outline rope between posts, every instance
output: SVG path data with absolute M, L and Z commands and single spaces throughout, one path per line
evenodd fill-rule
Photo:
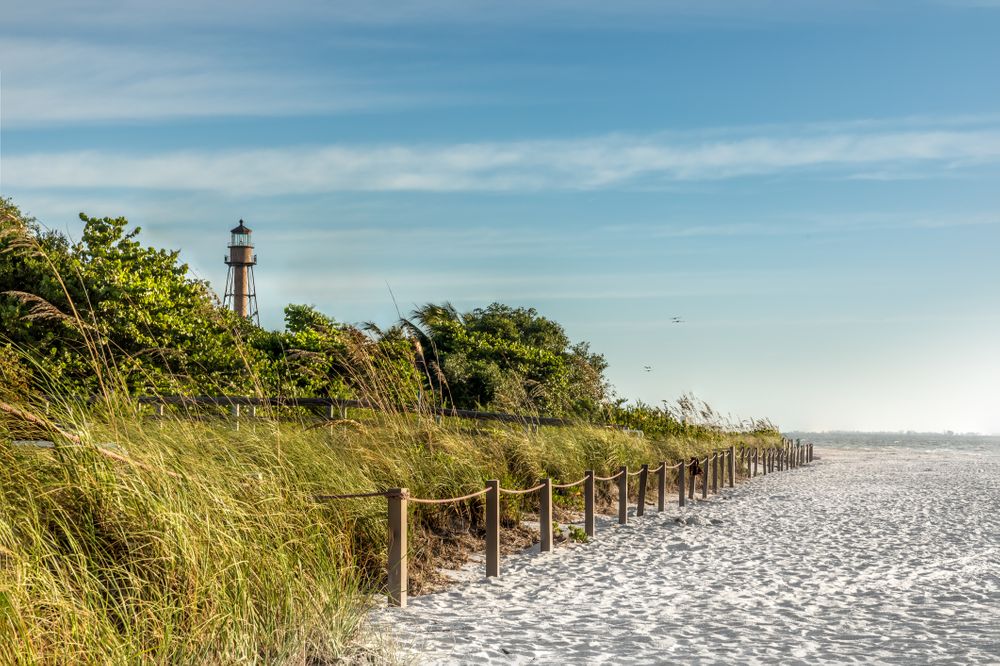
M 520 495 L 530 493 L 541 489 L 546 485 L 543 483 L 531 488 L 521 490 L 507 489 L 500 488 L 500 492 L 504 494 L 515 495 Z
M 612 476 L 606 477 L 602 477 L 596 476 L 594 477 L 595 481 L 609 481 L 618 479 L 621 476 L 622 472 L 620 471 Z
M 642 473 L 643 470 L 640 467 L 640 469 L 634 472 L 630 472 L 629 471 L 628 476 L 636 476 Z
M 318 495 L 315 499 L 319 501 L 342 499 L 369 498 L 370 497 L 389 496 L 387 491 L 376 491 L 374 492 L 346 494 L 322 495 Z
M 684 462 L 680 462 L 676 464 L 665 468 L 666 469 L 676 469 L 686 464 Z
M 464 496 L 444 499 L 424 499 L 409 497 L 409 501 L 421 504 L 441 504 L 466 500 L 474 498 L 479 496 L 484 495 L 490 491 L 490 487 Z
M 661 463 L 657 468 L 649 470 L 650 473 L 658 473 L 666 469 L 666 465 L 665 462 L 661 462 Z
M 553 484 L 552 486 L 555 490 L 556 488 L 563 489 L 573 487 L 581 484 L 586 481 L 587 477 L 584 477 L 579 480 L 575 482 L 564 484 Z

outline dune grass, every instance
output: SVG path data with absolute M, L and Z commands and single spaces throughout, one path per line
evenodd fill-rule
M 357 413 L 348 421 L 316 427 L 314 419 L 272 413 L 241 421 L 239 429 L 227 418 L 177 413 L 156 419 L 127 404 L 109 408 L 55 410 L 50 426 L 29 425 L 57 443 L 52 449 L 13 445 L 13 438 L 24 435 L 24 420 L 7 414 L 0 422 L 0 660 L 4 663 L 324 663 L 365 649 L 364 611 L 373 603 L 383 603 L 386 530 L 384 500 L 316 501 L 316 494 L 356 492 L 403 485 L 422 498 L 454 496 L 481 488 L 487 478 L 499 478 L 507 487 L 524 487 L 543 475 L 569 482 L 591 467 L 603 475 L 621 466 L 677 459 L 754 436 L 719 433 L 655 441 L 597 427 L 542 428 L 537 434 L 516 426 L 483 427 L 457 420 Z M 479 513 L 473 502 L 439 508 L 415 507 L 410 520 L 415 528 L 445 525 L 458 515 L 476 530 Z M 414 566 L 434 566 L 433 553 L 417 553 Z

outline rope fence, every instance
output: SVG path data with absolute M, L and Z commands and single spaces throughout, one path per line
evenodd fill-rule
M 515 495 L 522 495 L 538 491 L 546 485 L 542 483 L 532 488 L 518 490 L 514 489 L 505 489 L 501 488 L 500 491 L 502 494 Z
M 616 474 L 606 477 L 596 476 L 593 470 L 587 470 L 581 480 L 564 484 L 554 484 L 551 478 L 541 479 L 538 485 L 523 489 L 502 489 L 499 479 L 488 480 L 484 489 L 462 496 L 437 499 L 411 497 L 407 488 L 394 488 L 381 491 L 315 496 L 317 501 L 386 497 L 388 501 L 389 553 L 387 567 L 389 605 L 406 607 L 408 591 L 407 554 L 408 503 L 435 505 L 464 501 L 484 496 L 486 504 L 486 577 L 499 577 L 500 496 L 539 493 L 540 552 L 550 552 L 553 547 L 552 490 L 584 485 L 584 530 L 588 538 L 595 537 L 596 481 L 618 481 L 618 510 L 619 524 L 628 524 L 628 479 L 638 475 L 636 517 L 644 516 L 649 473 L 657 474 L 658 480 L 658 511 L 665 511 L 667 471 L 677 470 L 678 506 L 684 507 L 687 499 L 694 499 L 696 477 L 701 476 L 702 499 L 707 499 L 710 485 L 712 494 L 718 494 L 720 482 L 734 489 L 738 474 L 752 479 L 758 475 L 800 467 L 813 461 L 813 444 L 784 438 L 780 447 L 732 447 L 703 458 L 696 457 L 670 465 L 663 461 L 653 470 L 646 463 L 632 473 L 623 465 Z M 685 478 L 689 474 L 690 478 L 685 498 Z
M 583 484 L 588 480 L 586 476 L 575 482 L 563 484 L 553 484 L 553 489 L 566 489 L 574 487 Z
M 482 490 L 458 497 L 441 499 L 428 499 L 407 497 L 408 500 L 418 504 L 444 504 L 467 500 L 485 495 L 492 489 L 488 488 Z M 405 491 L 407 489 L 401 489 Z

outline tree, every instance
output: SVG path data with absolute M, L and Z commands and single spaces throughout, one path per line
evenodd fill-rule
M 58 232 L 45 231 L 33 220 L 27 219 L 7 200 L 0 208 L 0 319 L 8 341 L 27 352 L 41 370 L 35 380 L 69 386 L 80 391 L 122 389 L 132 392 L 175 392 L 179 390 L 213 392 L 252 391 L 263 369 L 264 356 L 248 343 L 257 334 L 252 324 L 221 308 L 207 283 L 189 277 L 187 265 L 179 261 L 179 252 L 146 247 L 136 241 L 140 228 L 129 229 L 126 218 L 93 218 L 80 214 L 84 227 L 81 241 L 72 244 Z
M 401 324 L 413 337 L 420 350 L 425 373 L 431 384 L 449 403 L 461 408 L 494 408 L 510 410 L 527 410 L 556 415 L 591 415 L 597 412 L 606 395 L 605 360 L 601 355 L 591 353 L 586 343 L 572 345 L 560 324 L 541 316 L 534 308 L 515 308 L 497 303 L 462 314 L 448 303 L 441 305 L 429 304 L 417 309 Z

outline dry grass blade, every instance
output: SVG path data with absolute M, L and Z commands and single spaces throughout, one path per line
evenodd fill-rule
M 88 326 L 85 323 L 63 312 L 46 300 L 37 295 L 21 291 L 9 290 L 1 293 L 14 298 L 23 304 L 30 307 L 29 312 L 22 318 L 27 321 L 58 321 L 74 325 Z

